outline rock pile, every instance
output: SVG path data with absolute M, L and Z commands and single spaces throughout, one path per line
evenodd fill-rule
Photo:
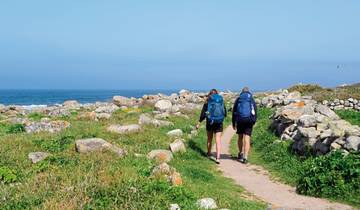
M 183 182 L 181 176 L 176 170 L 176 169 L 170 166 L 166 163 L 161 163 L 161 164 L 155 167 L 152 172 L 152 176 L 156 178 L 164 178 L 168 180 L 173 186 L 178 186 L 182 185 Z
M 344 100 L 336 99 L 332 101 L 323 100 L 322 104 L 327 106 L 331 108 L 329 109 L 336 110 L 347 110 L 351 109 L 353 110 L 360 111 L 360 100 L 352 98 L 347 99 L 349 100 Z
M 293 92 L 289 93 L 287 90 L 283 90 L 281 93 L 277 94 L 274 93 L 262 98 L 260 105 L 266 107 L 270 108 L 280 106 L 287 105 L 291 103 L 298 102 L 302 100 L 302 97 L 300 92 Z M 305 97 L 305 99 L 309 99 L 309 97 Z
M 306 97 L 295 97 L 294 101 L 287 105 L 278 107 L 273 117 L 272 128 L 279 137 L 280 135 L 282 140 L 294 140 L 293 149 L 299 153 L 303 153 L 310 149 L 318 154 L 325 154 L 332 150 L 340 149 L 346 152 L 353 150 L 360 151 L 360 127 L 352 125 L 346 121 L 339 118 L 330 108 Z M 287 104 L 287 101 L 277 102 L 276 104 Z M 274 105 L 274 101 L 269 104 Z

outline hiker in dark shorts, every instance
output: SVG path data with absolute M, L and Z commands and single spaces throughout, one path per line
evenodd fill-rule
M 226 108 L 223 99 L 223 97 L 219 95 L 217 89 L 212 89 L 209 93 L 206 101 L 202 109 L 199 121 L 196 127 L 198 129 L 203 121 L 206 119 L 206 126 L 208 141 L 207 140 L 208 157 L 211 158 L 212 140 L 215 133 L 216 143 L 216 163 L 220 165 L 221 142 L 221 138 L 223 130 L 223 122 L 227 114 Z
M 240 95 L 236 100 L 234 105 L 233 110 L 232 122 L 234 130 L 237 130 L 238 138 L 238 150 L 239 148 L 238 159 L 239 161 L 245 164 L 247 163 L 250 149 L 250 143 L 253 127 L 256 122 L 257 116 L 257 107 L 252 95 L 250 92 L 248 87 L 244 87 Z

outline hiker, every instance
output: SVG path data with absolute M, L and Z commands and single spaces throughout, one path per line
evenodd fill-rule
M 215 162 L 220 165 L 221 142 L 221 138 L 223 130 L 223 122 L 227 114 L 227 113 L 223 98 L 216 89 L 212 89 L 209 93 L 206 101 L 203 107 L 201 112 L 200 119 L 196 127 L 198 129 L 203 121 L 206 119 L 207 141 L 207 147 L 208 151 L 207 156 L 211 159 L 212 140 L 215 133 L 216 143 L 216 157 Z
M 250 149 L 250 143 L 253 127 L 256 122 L 257 116 L 257 107 L 253 97 L 248 87 L 244 87 L 240 95 L 236 100 L 233 109 L 232 123 L 234 130 L 237 130 L 238 138 L 238 147 L 239 151 L 238 156 L 238 160 L 242 163 L 246 164 L 248 161 L 248 157 Z

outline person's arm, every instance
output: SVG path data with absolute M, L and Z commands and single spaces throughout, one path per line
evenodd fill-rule
M 233 107 L 232 114 L 232 122 L 233 128 L 236 128 L 236 111 L 238 103 L 238 99 L 236 99 L 236 100 Z
M 199 120 L 196 126 L 197 130 L 200 126 L 200 125 L 206 118 L 207 107 L 208 107 L 207 103 L 206 102 L 203 106 L 200 116 Z
M 255 122 L 257 118 L 257 105 L 253 97 L 252 99 L 252 103 L 254 107 L 255 113 Z

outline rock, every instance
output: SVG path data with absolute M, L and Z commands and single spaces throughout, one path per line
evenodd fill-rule
M 152 124 L 152 120 L 153 121 L 149 114 L 141 114 L 139 118 L 139 124 L 142 125 L 147 125 Z
M 342 148 L 342 146 L 334 142 L 330 145 L 330 149 L 333 150 L 338 150 Z
M 177 204 L 171 204 L 169 210 L 181 210 L 180 206 Z
M 86 112 L 79 114 L 77 117 L 78 120 L 82 120 L 95 121 L 97 118 L 97 114 L 94 112 Z
M 34 164 L 39 162 L 45 159 L 49 156 L 51 155 L 49 153 L 41 152 L 32 152 L 34 153 L 29 153 L 28 157 Z
M 173 173 L 174 169 L 170 167 L 167 163 L 163 163 L 157 166 L 152 170 L 152 174 L 151 174 L 152 176 L 158 178 L 163 177 L 165 177 L 163 176 L 168 177 Z
M 172 106 L 172 105 L 171 101 L 167 100 L 162 100 L 158 101 L 155 105 L 155 109 L 162 112 L 169 111 L 171 110 Z
M 190 91 L 188 90 L 183 89 L 179 91 L 179 95 L 181 96 L 190 95 Z
M 126 155 L 126 151 L 125 150 L 113 145 L 102 139 L 98 138 L 91 138 L 89 139 L 82 139 L 78 140 L 75 142 L 76 150 L 77 152 L 82 153 L 88 153 L 102 151 L 110 151 L 115 152 L 118 156 L 123 157 Z
M 338 115 L 336 115 L 336 113 L 329 108 L 327 106 L 318 104 L 318 105 L 315 106 L 315 111 L 319 113 L 328 117 L 333 120 L 336 120 L 340 119 Z
M 184 153 L 186 152 L 186 148 L 184 142 L 184 140 L 180 139 L 175 140 L 173 143 L 170 144 L 170 149 L 172 152 L 173 153 Z
M 114 96 L 113 99 L 113 103 L 118 106 L 121 107 L 125 106 L 128 107 L 132 106 L 133 104 L 131 99 L 123 96 Z
M 300 134 L 304 137 L 311 139 L 311 138 L 315 138 L 316 139 L 319 135 L 320 137 L 320 132 L 318 131 L 313 127 L 307 128 L 299 127 L 298 130 Z
M 318 131 L 323 131 L 328 129 L 329 127 L 328 123 L 318 123 L 316 126 Z
M 99 120 L 107 120 L 111 118 L 111 114 L 107 113 L 98 113 L 97 115 L 96 113 L 96 118 Z
M 182 178 L 180 174 L 181 173 L 176 172 L 172 173 L 170 177 L 170 181 L 173 187 L 174 186 L 180 186 L 184 183 L 183 182 Z
M 299 122 L 300 126 L 305 127 L 315 127 L 317 125 L 317 121 L 315 117 L 312 115 L 303 115 L 299 118 Z
M 360 136 L 360 130 L 359 126 L 349 126 L 345 128 L 345 135 L 348 136 Z
M 169 131 L 167 134 L 168 136 L 173 137 L 181 137 L 183 135 L 183 131 L 180 129 L 174 129 L 176 130 Z
M 70 127 L 70 123 L 66 121 L 65 121 L 57 120 L 59 121 L 43 122 L 45 121 L 39 122 L 32 122 L 28 123 L 25 127 L 26 132 L 29 133 L 34 133 L 45 132 L 56 133 L 61 131 L 69 127 Z
M 325 139 L 330 137 L 333 136 L 333 131 L 329 129 L 325 130 L 321 133 L 320 138 L 321 139 Z
M 358 136 L 349 136 L 351 137 L 347 137 L 345 143 L 344 147 L 349 150 L 351 150 L 360 151 L 360 137 Z
M 107 129 L 108 132 L 121 134 L 125 134 L 138 132 L 142 129 L 141 128 L 140 126 L 136 124 L 131 124 L 133 125 L 110 125 Z
M 201 209 L 216 209 L 218 208 L 216 203 L 214 199 L 210 198 L 204 198 L 199 200 L 198 200 L 196 204 L 197 204 L 197 206 Z
M 54 109 L 50 111 L 49 110 L 48 116 L 57 117 L 66 117 L 71 115 L 70 111 L 67 109 L 61 108 L 57 108 L 55 109 Z
M 115 112 L 120 109 L 119 107 L 114 104 L 108 104 L 110 105 L 101 106 L 95 109 L 95 112 L 98 113 L 104 113 L 111 114 Z
M 69 101 L 65 101 L 63 104 L 64 107 L 73 109 L 74 108 L 78 108 L 80 105 L 78 101 L 74 100 L 67 100 Z
M 164 150 L 153 150 L 148 154 L 148 158 L 152 160 L 156 160 L 158 162 L 162 163 L 166 162 L 170 162 L 173 158 L 173 156 L 171 152 L 172 151 Z

